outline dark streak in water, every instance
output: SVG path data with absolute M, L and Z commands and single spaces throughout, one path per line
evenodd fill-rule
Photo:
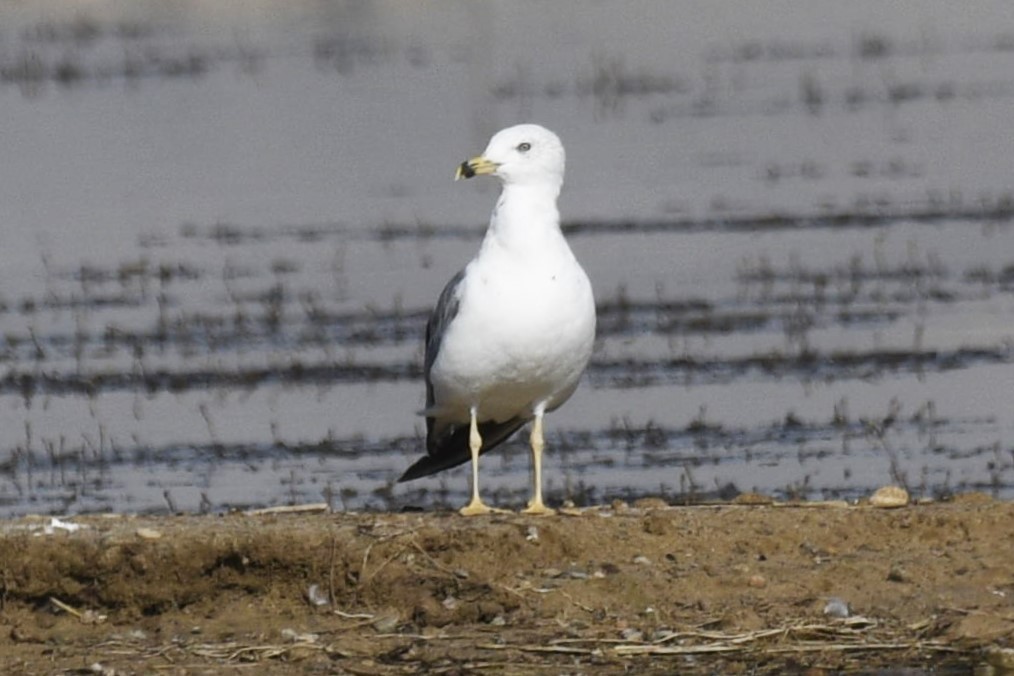
M 171 317 L 158 320 L 152 329 L 128 329 L 111 323 L 98 333 L 81 328 L 72 334 L 56 333 L 22 335 L 9 331 L 0 342 L 0 361 L 35 360 L 94 353 L 109 357 L 121 349 L 135 359 L 147 353 L 162 354 L 185 347 L 189 353 L 212 354 L 264 346 L 295 351 L 306 348 L 401 346 L 421 343 L 429 309 L 370 310 L 354 312 L 332 312 L 320 307 L 291 308 L 294 300 L 278 293 L 276 300 L 264 300 L 263 295 L 253 294 L 264 304 L 277 304 L 277 313 L 234 312 L 228 313 L 174 312 Z M 808 330 L 835 326 L 886 325 L 904 316 L 902 310 L 891 307 L 860 308 L 851 306 L 864 298 L 857 293 L 767 294 L 761 307 L 724 309 L 702 299 L 636 301 L 621 297 L 598 302 L 598 338 L 657 335 L 665 336 L 716 335 L 762 331 L 785 331 L 797 325 L 804 311 Z M 156 304 L 155 295 L 126 294 L 116 295 L 92 294 L 64 297 L 51 294 L 44 299 L 23 298 L 18 303 L 23 314 L 37 312 L 41 305 L 47 309 L 102 310 L 112 308 L 145 308 Z M 935 300 L 954 300 L 955 294 L 936 290 L 922 295 Z M 911 293 L 901 292 L 883 300 L 901 303 L 912 302 Z M 157 305 L 163 310 L 177 306 L 171 298 L 163 296 Z
M 89 374 L 46 372 L 25 372 L 9 371 L 0 381 L 0 393 L 20 393 L 26 398 L 39 394 L 72 394 L 93 395 L 99 392 L 120 390 L 176 393 L 188 390 L 227 387 L 250 389 L 269 383 L 296 384 L 334 384 L 390 382 L 420 379 L 422 374 L 421 366 L 413 363 L 341 365 L 337 364 L 307 365 L 295 362 L 284 368 L 248 368 L 232 371 L 217 369 L 204 369 L 172 371 L 161 369 L 139 372 L 100 372 Z
M 794 377 L 806 381 L 833 381 L 847 379 L 877 380 L 888 374 L 938 372 L 970 367 L 979 364 L 1012 362 L 1012 352 L 1008 349 L 985 349 L 961 348 L 950 351 L 928 351 L 920 352 L 905 350 L 870 352 L 835 352 L 824 354 L 810 351 L 796 355 L 774 354 L 725 359 L 695 359 L 690 357 L 661 360 L 624 359 L 606 362 L 594 361 L 589 371 L 591 380 L 596 386 L 629 388 L 682 383 L 727 383 L 741 379 Z
M 1012 350 L 963 348 L 950 351 L 924 351 L 834 352 L 825 354 L 809 351 L 794 355 L 777 353 L 729 359 L 697 359 L 692 357 L 649 359 L 592 360 L 587 373 L 596 387 L 626 388 L 685 383 L 727 383 L 738 380 L 793 377 L 805 381 L 854 379 L 875 380 L 887 374 L 941 372 L 983 364 L 1012 362 Z M 290 385 L 333 385 L 359 383 L 418 381 L 422 375 L 421 366 L 416 362 L 333 364 L 305 364 L 294 360 L 288 366 L 271 368 L 169 370 L 163 369 L 140 369 L 129 372 L 62 373 L 55 371 L 8 371 L 0 381 L 0 393 L 21 394 L 25 399 L 44 394 L 75 394 L 92 395 L 104 391 L 181 392 L 194 389 L 225 388 L 251 389 L 267 383 Z
M 1001 195 L 990 204 L 975 206 L 938 204 L 936 198 L 928 198 L 923 206 L 883 207 L 814 214 L 773 213 L 764 215 L 750 214 L 700 218 L 664 218 L 656 220 L 602 220 L 564 221 L 561 227 L 567 234 L 586 236 L 634 234 L 721 232 L 745 233 L 796 230 L 861 228 L 868 229 L 885 227 L 904 221 L 927 225 L 959 221 L 975 224 L 987 223 L 1000 225 L 1014 222 L 1014 192 Z M 354 238 L 390 242 L 405 240 L 455 239 L 467 241 L 481 239 L 483 232 L 481 225 L 423 224 L 405 224 L 389 223 L 367 230 L 357 229 L 338 223 L 295 226 L 265 229 L 217 223 L 207 226 L 188 224 L 182 230 L 182 235 L 189 239 L 203 239 L 230 246 L 278 241 L 320 241 L 333 238 L 342 239 Z

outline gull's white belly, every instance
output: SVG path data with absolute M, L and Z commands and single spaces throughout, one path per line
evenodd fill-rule
M 528 417 L 539 404 L 550 411 L 563 403 L 575 389 L 591 355 L 595 326 L 595 309 L 590 281 L 572 256 L 565 264 L 548 267 L 513 269 L 496 261 L 485 261 L 480 272 L 473 261 L 464 281 L 458 313 L 443 338 L 439 354 L 430 371 L 436 407 L 446 418 L 467 421 L 471 406 L 478 406 L 480 419 L 501 421 L 517 416 Z

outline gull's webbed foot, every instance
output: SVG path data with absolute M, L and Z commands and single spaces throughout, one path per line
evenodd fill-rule
M 530 501 L 525 509 L 521 511 L 522 514 L 533 515 L 551 515 L 556 514 L 556 510 L 548 507 L 542 502 L 541 498 L 537 499 L 534 499 Z
M 475 516 L 489 514 L 500 514 L 511 513 L 507 510 L 499 509 L 488 506 L 480 500 L 474 498 L 467 506 L 460 508 L 459 513 L 464 516 Z

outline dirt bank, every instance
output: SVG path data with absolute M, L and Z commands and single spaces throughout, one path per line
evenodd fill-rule
M 289 672 L 373 674 L 414 673 L 773 673 L 808 670 L 814 674 L 856 666 L 963 667 L 1005 658 L 996 648 L 1014 646 L 1014 505 L 969 494 L 948 502 L 889 509 L 845 505 L 776 506 L 772 504 L 672 507 L 651 500 L 542 518 L 507 515 L 467 519 L 451 514 L 238 514 L 216 517 L 76 517 L 65 521 L 82 526 L 73 533 L 49 519 L 24 519 L 0 524 L 1 672 L 38 674 L 94 669 L 101 673 L 209 673 L 259 662 L 257 673 Z

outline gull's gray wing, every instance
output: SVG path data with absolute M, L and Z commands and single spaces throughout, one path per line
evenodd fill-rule
M 427 323 L 425 341 L 424 375 L 427 387 L 427 407 L 434 405 L 429 374 L 439 352 L 443 338 L 448 328 L 458 313 L 460 303 L 461 287 L 466 271 L 463 269 L 454 275 L 448 282 L 440 294 L 438 301 Z
M 433 385 L 430 376 L 432 367 L 437 358 L 445 335 L 458 312 L 461 300 L 462 286 L 467 268 L 455 274 L 444 287 L 427 323 L 425 342 L 424 377 L 426 388 L 426 408 L 430 410 L 436 405 Z M 436 453 L 436 438 L 442 436 L 443 426 L 436 428 L 436 417 L 426 416 L 427 434 L 427 450 L 430 455 Z

